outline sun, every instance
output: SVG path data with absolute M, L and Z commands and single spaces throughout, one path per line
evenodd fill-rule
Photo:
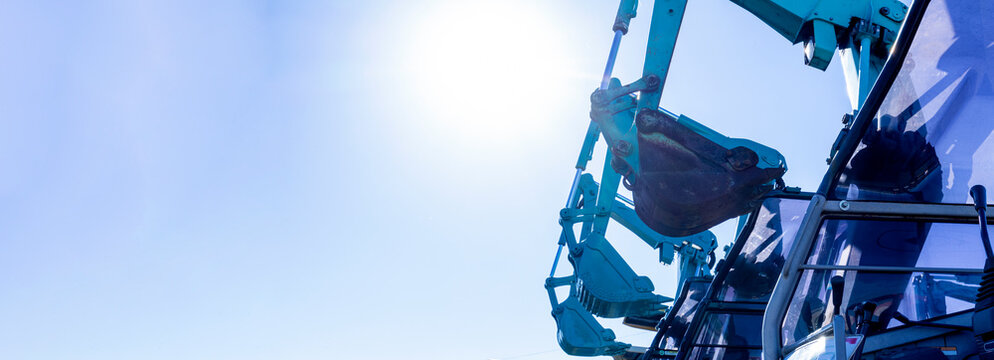
M 515 1 L 449 1 L 435 7 L 422 16 L 412 32 L 407 48 L 408 67 L 412 81 L 410 85 L 422 105 L 430 112 L 434 124 L 452 136 L 463 137 L 475 142 L 497 142 L 520 131 L 533 131 L 551 116 L 549 102 L 555 101 L 554 93 L 564 81 L 554 81 L 567 74 L 563 38 L 542 14 L 537 4 Z

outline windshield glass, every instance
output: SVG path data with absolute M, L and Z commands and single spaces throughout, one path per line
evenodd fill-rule
M 681 295 L 682 298 L 673 318 L 669 323 L 664 334 L 661 348 L 665 350 L 677 350 L 681 342 L 687 331 L 688 327 L 697 311 L 699 303 L 704 296 L 710 284 L 709 280 L 693 280 L 688 282 L 687 288 Z
M 871 302 L 876 308 L 870 327 L 871 333 L 902 324 L 894 319 L 897 313 L 913 320 L 924 320 L 972 308 L 985 258 L 978 225 L 915 221 L 829 220 L 823 222 L 814 245 L 805 263 L 800 281 L 789 305 L 782 332 L 785 346 L 805 337 L 828 323 L 834 310 L 829 299 L 829 281 L 835 275 L 843 276 L 845 282 L 842 310 L 852 324 L 858 307 Z M 845 266 L 859 266 L 872 268 L 841 269 Z
M 972 184 L 994 184 L 994 163 L 991 158 L 994 151 L 994 55 L 994 8 L 987 1 L 959 1 L 933 0 L 928 7 L 904 64 L 839 181 L 839 185 L 831 196 L 837 199 L 865 199 L 910 202 L 955 203 L 972 203 L 968 191 Z
M 716 313 L 708 313 L 704 320 L 702 329 L 695 340 L 695 345 L 688 359 L 712 359 L 735 360 L 740 359 L 745 360 L 759 357 L 761 352 L 761 337 L 762 313 Z
M 738 255 L 733 262 L 723 283 L 715 298 L 719 301 L 754 302 L 767 302 L 784 264 L 785 255 L 789 252 L 799 225 L 810 200 L 778 198 L 767 198 L 756 214 L 755 224 L 744 240 L 741 236 L 739 241 L 745 241 Z
M 689 351 L 683 359 L 744 359 L 759 358 L 761 350 L 761 340 L 760 333 L 763 308 L 768 299 L 785 262 L 785 255 L 790 249 L 799 225 L 810 200 L 806 198 L 784 198 L 772 197 L 764 200 L 761 206 L 752 215 L 754 220 L 737 239 L 726 260 L 731 263 L 726 273 L 717 275 L 721 283 L 711 285 L 715 289 L 707 309 L 700 310 L 692 326 L 695 332 L 692 336 L 691 346 L 683 348 Z

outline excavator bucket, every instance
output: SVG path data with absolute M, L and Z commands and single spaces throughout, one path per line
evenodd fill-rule
M 624 353 L 631 345 L 615 341 L 615 335 L 612 330 L 603 328 L 586 309 L 582 307 L 577 299 L 571 294 L 565 301 L 555 306 L 552 313 L 557 325 L 557 339 L 560 346 L 567 354 L 578 356 L 590 356 L 613 355 Z
M 657 314 L 666 309 L 665 303 L 673 299 L 653 293 L 654 287 L 650 279 L 644 276 L 638 276 L 610 244 L 602 238 L 592 238 L 580 244 L 582 251 L 573 255 L 577 281 L 575 293 L 580 304 L 595 315 L 606 318 L 615 318 L 629 316 L 646 316 Z
M 666 236 L 686 236 L 701 232 L 733 217 L 747 213 L 759 205 L 759 199 L 782 182 L 781 177 L 786 170 L 784 158 L 776 150 L 748 140 L 728 138 L 684 116 L 676 117 L 654 109 L 641 109 L 636 116 L 640 172 L 627 178 L 626 184 L 633 193 L 636 213 L 649 227 Z

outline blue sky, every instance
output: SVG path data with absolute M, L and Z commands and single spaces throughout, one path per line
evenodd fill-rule
M 87 2 L 11 1 L 0 4 L 0 258 L 0 359 L 332 359 L 562 359 L 542 285 L 555 251 L 557 214 L 566 196 L 589 109 L 588 96 L 597 85 L 609 45 L 616 3 L 596 1 L 428 1 L 404 1 L 97 1 Z M 732 3 L 698 1 L 689 5 L 662 104 L 730 136 L 749 138 L 779 149 L 788 160 L 787 184 L 813 189 L 825 168 L 824 160 L 848 106 L 837 61 L 825 73 L 803 66 L 801 51 Z M 671 294 L 675 273 L 655 263 L 655 252 L 618 230 L 608 236 L 639 272 L 651 276 L 662 293 Z M 623 44 L 615 74 L 627 83 L 639 77 L 651 5 L 645 0 Z M 652 336 L 607 320 L 623 340 L 645 342 Z M 726 224 L 720 242 L 729 242 Z

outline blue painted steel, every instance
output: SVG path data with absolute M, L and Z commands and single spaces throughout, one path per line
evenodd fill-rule
M 623 87 L 617 78 L 611 80 L 608 89 L 598 90 L 591 95 L 591 110 L 590 114 L 592 121 L 598 124 L 607 143 L 611 148 L 614 157 L 609 157 L 608 162 L 613 168 L 625 175 L 637 173 L 639 168 L 636 131 L 633 125 L 637 100 L 632 94 L 637 91 L 648 88 L 652 86 L 646 78 Z
M 589 174 L 583 174 L 579 180 L 575 199 L 560 213 L 562 229 L 560 244 L 568 247 L 570 262 L 574 268 L 574 274 L 563 278 L 554 278 L 555 266 L 546 283 L 557 324 L 560 346 L 570 355 L 600 355 L 616 353 L 621 343 L 614 342 L 612 333 L 600 326 L 593 317 L 649 316 L 661 313 L 672 299 L 652 292 L 654 288 L 650 279 L 636 274 L 603 236 L 603 229 L 596 232 L 594 224 L 597 219 L 614 219 L 639 237 L 651 247 L 672 253 L 680 251 L 680 268 L 687 274 L 699 274 L 709 272 L 707 257 L 717 245 L 716 237 L 709 232 L 683 238 L 666 237 L 654 232 L 638 219 L 627 200 L 614 193 L 611 198 L 613 203 L 610 209 L 592 204 L 601 196 L 607 196 Z M 570 285 L 569 297 L 561 303 L 557 302 L 554 287 Z M 579 239 L 574 232 L 574 224 L 581 224 Z M 685 276 L 681 273 L 681 283 Z
M 638 2 L 637 0 L 622 0 L 619 5 L 619 9 L 616 18 L 613 30 L 617 32 L 619 31 L 623 34 L 627 33 L 630 21 L 636 16 L 636 13 Z
M 565 208 L 560 213 L 562 230 L 554 263 L 546 284 L 558 329 L 559 344 L 568 354 L 585 356 L 621 354 L 630 346 L 616 341 L 613 332 L 602 327 L 594 317 L 644 316 L 660 313 L 672 299 L 653 293 L 654 287 L 649 279 L 634 272 L 605 237 L 608 224 L 612 218 L 659 252 L 661 262 L 669 264 L 679 255 L 678 277 L 681 284 L 691 277 L 710 274 L 708 260 L 718 243 L 710 231 L 679 238 L 663 236 L 649 228 L 634 212 L 633 203 L 618 194 L 619 187 L 630 174 L 638 172 L 640 167 L 638 141 L 633 119 L 641 109 L 657 109 L 688 0 L 655 0 L 642 78 L 625 86 L 617 79 L 611 78 L 622 36 L 627 33 L 631 19 L 635 17 L 638 0 L 621 0 L 613 28 L 614 36 L 600 88 L 591 95 L 591 119 L 575 166 L 576 171 Z M 755 15 L 793 43 L 805 42 L 805 63 L 822 70 L 827 66 L 837 48 L 843 51 L 843 66 L 854 107 L 858 107 L 879 71 L 882 61 L 906 12 L 906 6 L 895 0 L 730 0 Z M 784 157 L 776 150 L 748 140 L 729 138 L 687 117 L 660 110 L 677 120 L 678 124 L 725 148 L 746 147 L 760 157 L 756 167 L 766 170 L 785 166 Z M 601 133 L 609 146 L 599 185 L 591 175 L 583 173 Z M 567 247 L 573 275 L 562 278 L 555 277 L 563 247 Z M 554 288 L 569 285 L 570 291 L 564 302 L 558 302 Z M 574 225 L 580 225 L 579 235 L 575 233 Z
M 546 287 L 553 305 L 552 315 L 557 325 L 557 340 L 561 348 L 570 355 L 581 356 L 616 355 L 625 352 L 631 345 L 615 341 L 615 335 L 612 330 L 606 329 L 598 323 L 590 313 L 582 307 L 576 297 L 572 293 L 562 303 L 558 302 L 555 295 L 554 288 L 572 282 L 572 277 L 546 280 Z
M 638 109 L 655 109 L 659 107 L 662 88 L 669 70 L 670 64 L 687 3 L 687 0 L 655 0 L 654 5 L 642 77 L 645 79 L 651 77 L 657 77 L 659 85 L 653 89 L 642 91 L 639 97 L 638 104 Z
M 801 268 L 854 268 L 860 265 L 878 265 L 873 272 L 846 270 L 846 292 L 843 308 L 862 307 L 864 303 L 877 305 L 873 314 L 862 316 L 866 323 L 866 358 L 881 358 L 884 353 L 903 352 L 906 358 L 984 359 L 987 339 L 971 340 L 989 329 L 975 321 L 986 316 L 975 286 L 982 278 L 964 273 L 980 270 L 987 259 L 976 240 L 977 215 L 952 214 L 967 200 L 970 185 L 991 180 L 991 172 L 977 169 L 990 167 L 992 88 L 990 78 L 994 64 L 989 54 L 994 31 L 987 23 L 994 15 L 990 2 L 935 0 L 915 2 L 890 58 L 854 120 L 853 128 L 825 176 L 817 197 L 840 200 L 836 205 L 811 210 L 801 226 L 805 229 L 791 253 L 794 260 L 784 270 L 767 309 L 763 337 L 765 359 L 789 358 L 810 339 L 805 336 L 820 319 L 815 316 L 798 317 L 796 309 L 812 309 L 824 302 L 819 299 L 823 274 Z M 887 222 L 859 220 L 871 206 L 887 211 L 902 221 Z M 943 344 L 965 343 L 957 353 L 927 355 L 923 350 L 939 341 Z M 929 266 L 938 260 L 959 268 L 957 276 L 929 274 Z M 957 318 L 965 320 L 938 333 L 934 324 Z M 827 219 L 837 209 L 846 211 L 846 221 Z M 918 209 L 935 206 L 929 217 Z M 892 327 L 891 318 L 907 325 L 900 328 Z M 906 283 L 912 277 L 911 287 L 893 285 Z M 974 318 L 974 328 L 968 327 L 970 315 Z M 889 245 L 902 243 L 899 251 Z M 954 227 L 966 229 L 960 236 Z M 950 297 L 965 301 L 946 302 Z M 955 223 L 973 220 L 973 225 Z M 902 271 L 886 271 L 903 266 Z
M 666 309 L 665 303 L 673 299 L 653 293 L 654 287 L 650 279 L 644 276 L 638 276 L 628 265 L 616 251 L 611 244 L 598 235 L 594 234 L 584 241 L 576 249 L 571 249 L 570 256 L 574 263 L 577 278 L 576 293 L 581 304 L 592 313 L 604 318 L 613 318 L 629 316 L 645 316 L 660 312 Z
M 825 71 L 837 48 L 840 53 L 842 66 L 847 85 L 847 93 L 854 110 L 859 108 L 877 77 L 907 13 L 907 6 L 897 0 L 730 0 L 758 17 L 792 43 L 804 42 L 805 64 Z
M 600 89 L 606 89 L 609 85 L 620 44 L 622 36 L 627 33 L 629 22 L 636 14 L 637 0 L 623 0 L 620 5 L 614 28 L 615 32 L 602 79 Z M 575 192 L 579 184 L 580 177 L 587 164 L 592 158 L 593 151 L 600 134 L 600 130 L 598 126 L 594 121 L 590 121 L 578 159 L 575 166 L 576 170 L 570 191 L 568 197 L 566 207 L 569 208 L 573 200 Z M 550 276 L 554 276 L 562 251 L 564 244 L 560 243 L 552 267 Z
M 885 30 L 879 33 L 879 40 L 888 44 L 891 42 L 907 12 L 907 6 L 896 0 L 731 0 L 757 17 L 793 43 L 803 42 L 807 65 L 823 70 L 827 67 L 837 46 L 836 39 L 846 34 L 854 19 L 862 19 Z M 848 46 L 842 43 L 841 47 Z
M 620 195 L 616 195 L 616 199 L 611 211 L 610 218 L 626 228 L 652 248 L 662 248 L 666 245 L 677 247 L 687 244 L 703 249 L 706 253 L 716 249 L 716 237 L 709 231 L 685 237 L 670 237 L 662 235 L 654 231 L 638 218 L 634 211 L 632 201 Z M 587 194 L 596 194 L 599 186 L 588 173 L 580 179 L 579 192 Z M 577 209 L 563 209 L 565 214 L 579 214 Z M 574 215 L 567 215 L 572 219 Z
M 652 314 L 664 309 L 664 303 L 669 302 L 670 298 L 652 293 L 655 287 L 647 277 L 637 275 L 604 237 L 608 220 L 610 219 L 615 200 L 618 175 L 614 174 L 615 190 L 604 191 L 604 185 L 598 188 L 589 174 L 584 174 L 580 182 L 579 195 L 584 205 L 579 208 L 566 208 L 561 213 L 561 222 L 563 229 L 561 238 L 569 249 L 569 256 L 577 280 L 574 294 L 583 306 L 594 314 L 603 317 L 641 316 Z M 577 223 L 582 223 L 582 231 L 578 240 L 572 226 Z M 605 177 L 611 178 L 611 169 L 605 169 Z

